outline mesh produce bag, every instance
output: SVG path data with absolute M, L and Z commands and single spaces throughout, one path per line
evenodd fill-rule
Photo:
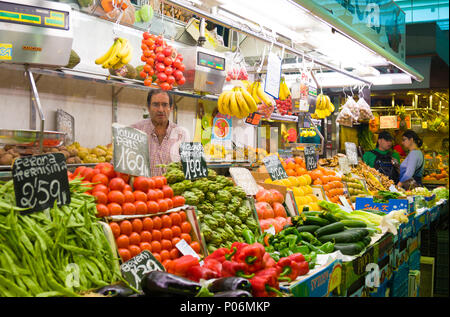
M 359 110 L 359 115 L 358 120 L 361 121 L 369 121 L 375 118 L 371 110 L 369 105 L 367 103 L 363 98 L 360 98 L 357 103 Z
M 340 125 L 352 127 L 354 122 L 358 121 L 357 120 L 354 116 L 352 112 L 348 106 L 344 105 L 337 117 L 336 122 L 340 124 Z

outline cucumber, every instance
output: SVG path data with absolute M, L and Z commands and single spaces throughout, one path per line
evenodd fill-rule
M 321 227 L 317 225 L 305 225 L 303 226 L 299 226 L 296 228 L 298 232 L 308 232 L 313 233 L 318 229 Z
M 364 221 L 358 220 L 341 220 L 339 221 L 347 227 L 354 228 L 363 228 L 367 227 L 367 225 Z
M 339 221 L 341 220 L 332 214 L 327 212 L 323 213 L 319 216 L 327 220 L 331 223 L 334 223 Z
M 369 234 L 369 231 L 364 228 L 355 228 L 353 229 L 348 229 L 337 233 L 325 235 L 318 237 L 318 240 L 323 243 L 330 241 L 337 243 L 346 243 L 357 242 L 361 240 Z
M 325 235 L 337 233 L 343 231 L 344 231 L 345 227 L 341 222 L 336 222 L 324 226 L 320 228 L 315 231 L 315 235 L 318 237 Z
M 322 212 L 318 211 L 305 211 L 301 213 L 302 215 L 307 216 L 315 216 L 317 217 L 322 215 Z
M 331 223 L 327 220 L 319 217 L 313 216 L 305 216 L 306 220 L 304 222 L 305 225 L 313 225 L 324 226 L 329 224 Z
M 347 255 L 356 255 L 362 252 L 364 249 L 360 243 L 336 243 L 334 246 L 335 250 L 339 250 L 342 254 Z
M 367 247 L 371 242 L 371 238 L 368 236 L 367 236 L 363 238 L 362 242 L 363 242 L 365 247 Z

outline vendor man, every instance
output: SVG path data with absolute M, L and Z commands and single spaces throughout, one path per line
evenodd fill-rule
M 150 163 L 150 168 L 151 176 L 158 176 L 164 174 L 164 169 L 155 166 L 161 164 L 169 164 L 170 162 L 179 161 L 179 145 L 183 142 L 187 142 L 186 130 L 169 121 L 170 115 L 173 109 L 173 100 L 171 95 L 165 91 L 160 89 L 156 89 L 150 91 L 147 97 L 147 104 L 150 118 L 136 123 L 130 126 L 146 133 L 148 136 Z
M 363 160 L 366 164 L 382 173 L 387 176 L 391 179 L 396 183 L 398 182 L 399 174 L 399 168 L 400 156 L 398 152 L 392 150 L 393 138 L 391 134 L 387 131 L 383 131 L 379 133 L 376 149 L 366 152 L 363 156 Z

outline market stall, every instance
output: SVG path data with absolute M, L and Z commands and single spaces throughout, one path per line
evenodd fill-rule
M 338 126 L 369 125 L 375 116 L 369 100 L 371 86 L 400 76 L 421 81 L 421 75 L 404 63 L 402 36 L 385 51 L 346 23 L 338 12 L 331 14 L 320 5 L 307 1 L 285 1 L 281 9 L 266 2 L 253 14 L 249 14 L 255 3 L 168 1 L 73 1 L 71 6 L 54 1 L 18 3 L 11 0 L 1 2 L 0 29 L 11 43 L 0 58 L 0 70 L 14 82 L 24 80 L 30 85 L 30 100 L 26 107 L 17 100 L 17 110 L 8 109 L 0 120 L 0 250 L 0 297 L 96 296 L 277 297 L 369 296 L 417 296 L 420 270 L 419 233 L 448 209 L 448 180 L 435 188 L 419 187 L 405 191 L 382 173 L 364 164 L 359 146 L 346 138 L 342 148 L 335 148 L 332 143 L 343 138 Z M 149 90 L 161 89 L 173 98 L 170 119 L 185 131 L 187 137 L 167 150 L 180 156 L 175 160 L 153 166 L 156 154 L 148 152 L 150 135 L 129 125 L 152 115 L 144 104 Z M 268 9 L 302 15 L 305 25 L 286 26 L 286 17 L 262 24 Z M 348 45 L 355 53 L 356 62 L 341 58 L 343 53 L 322 43 Z M 448 158 L 432 156 L 426 168 L 437 167 L 448 175 Z M 80 107 L 55 106 L 52 96 L 63 96 Z M 29 129 L 16 126 L 17 115 L 22 117 L 29 112 Z M 337 86 L 346 98 L 342 108 L 332 94 Z M 347 96 L 344 88 L 356 84 L 359 96 Z M 316 31 L 301 39 L 298 34 L 311 27 Z M 399 70 L 393 77 L 385 69 L 388 65 Z M 40 44 L 36 41 L 36 28 L 42 28 Z M 101 40 L 92 39 L 92 33 L 103 35 Z M 27 49 L 16 55 L 18 45 Z M 370 134 L 360 137 L 369 143 Z M 15 90 L 7 84 L 1 90 Z M 50 88 L 41 83 L 61 85 Z M 65 48 L 54 51 L 54 44 Z

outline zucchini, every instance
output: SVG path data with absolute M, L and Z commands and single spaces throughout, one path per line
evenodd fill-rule
M 322 215 L 322 212 L 318 211 L 305 211 L 301 213 L 304 216 L 313 216 L 317 217 Z
M 341 222 L 335 222 L 321 227 L 315 231 L 315 235 L 318 237 L 325 235 L 337 233 L 343 231 L 344 231 L 345 227 Z
M 365 247 L 367 247 L 371 242 L 371 238 L 368 236 L 367 236 L 363 238 L 362 242 L 363 242 Z
M 327 220 L 331 223 L 334 223 L 339 221 L 341 220 L 331 213 L 325 212 L 320 215 L 320 217 L 321 217 Z
M 367 227 L 367 225 L 364 221 L 358 220 L 340 220 L 341 223 L 347 227 L 354 228 L 363 228 Z
M 303 226 L 299 226 L 296 228 L 298 232 L 308 232 L 313 233 L 318 229 L 321 227 L 317 225 L 305 225 Z
M 324 226 L 329 224 L 330 222 L 327 220 L 319 217 L 313 216 L 305 216 L 306 220 L 305 218 L 304 224 L 307 225 L 313 225 Z
M 335 250 L 339 250 L 342 254 L 347 255 L 356 255 L 360 253 L 364 250 L 364 247 L 359 243 L 337 243 L 333 246 Z
M 323 243 L 330 241 L 337 243 L 348 243 L 360 241 L 369 234 L 369 231 L 364 228 L 355 228 L 353 229 L 348 229 L 337 233 L 324 235 L 319 237 L 318 238 L 319 241 Z

